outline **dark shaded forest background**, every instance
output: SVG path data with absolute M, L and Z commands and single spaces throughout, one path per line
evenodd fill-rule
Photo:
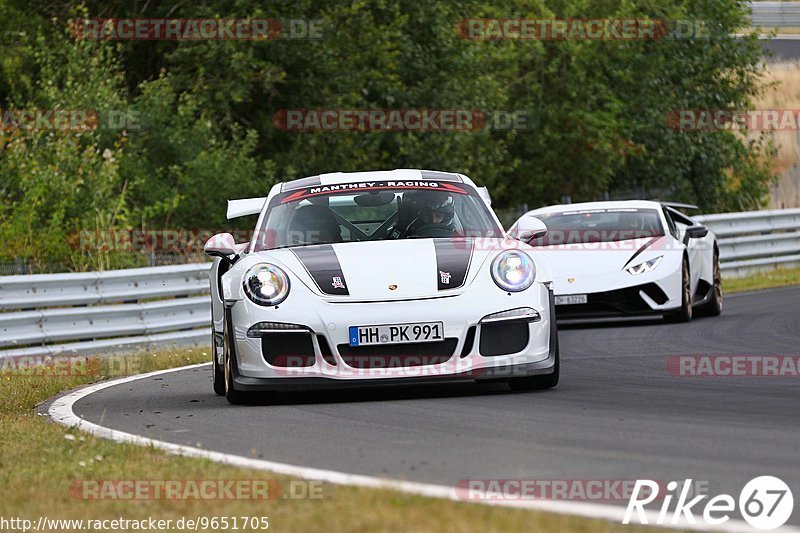
M 136 127 L 76 132 L 2 129 L 0 137 L 0 263 L 57 264 L 76 270 L 144 264 L 139 256 L 76 248 L 75 237 L 80 231 L 149 230 L 168 228 L 226 228 L 225 199 L 265 195 L 272 183 L 325 172 L 402 168 L 427 168 L 461 172 L 491 189 L 496 208 L 512 212 L 522 203 L 531 208 L 570 197 L 574 201 L 629 195 L 658 195 L 698 204 L 706 212 L 759 208 L 772 178 L 763 162 L 771 147 L 764 140 L 727 131 L 679 132 L 669 127 L 666 117 L 675 109 L 746 109 L 759 87 L 761 50 L 754 38 L 730 35 L 746 25 L 746 6 L 737 0 L 448 0 L 422 3 L 416 0 L 166 1 L 0 1 L 0 105 L 2 109 L 92 109 L 136 116 Z M 251 41 L 103 41 L 75 39 L 69 21 L 85 17 L 266 18 L 322 20 L 322 38 Z M 472 109 L 526 113 L 528 129 L 457 132 L 298 132 L 278 130 L 272 119 L 281 109 Z M 702 20 L 711 31 L 707 37 L 693 39 L 528 41 L 463 39 L 455 29 L 459 19 L 489 17 Z

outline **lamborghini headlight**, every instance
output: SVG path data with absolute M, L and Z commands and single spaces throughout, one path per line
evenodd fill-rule
M 491 271 L 494 282 L 503 290 L 511 292 L 517 292 L 524 291 L 532 285 L 536 275 L 536 271 L 533 260 L 525 253 L 517 250 L 506 251 L 498 255 L 494 260 L 492 264 Z
M 644 273 L 653 271 L 660 264 L 663 259 L 663 255 L 658 257 L 627 268 L 626 269 L 627 272 L 633 275 L 638 275 Z
M 268 306 L 274 306 L 284 301 L 288 295 L 290 287 L 289 279 L 285 272 L 280 268 L 271 264 L 258 264 L 247 271 L 244 277 L 243 286 L 245 292 L 250 300 L 259 305 Z

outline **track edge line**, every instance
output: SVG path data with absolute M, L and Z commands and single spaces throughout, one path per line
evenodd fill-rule
M 156 376 L 207 366 L 211 363 L 200 363 L 114 379 L 84 386 L 55 397 L 48 402 L 47 414 L 54 422 L 70 428 L 74 428 L 94 436 L 117 442 L 151 447 L 179 456 L 204 459 L 232 466 L 270 472 L 307 479 L 322 480 L 333 484 L 395 490 L 406 493 L 464 503 L 476 503 L 495 506 L 539 511 L 615 522 L 620 525 L 624 514 L 625 507 L 604 504 L 545 500 L 467 500 L 458 497 L 455 487 L 424 483 L 389 479 L 302 466 L 251 458 L 172 443 L 111 429 L 82 419 L 73 412 L 73 405 L 80 400 L 96 392 L 115 386 Z M 718 526 L 697 523 L 691 524 L 684 519 L 676 524 L 654 524 L 658 514 L 654 511 L 646 511 L 649 524 L 630 524 L 674 529 L 752 533 L 755 529 L 744 521 L 732 519 Z M 800 533 L 800 528 L 790 526 L 775 530 L 789 533 Z

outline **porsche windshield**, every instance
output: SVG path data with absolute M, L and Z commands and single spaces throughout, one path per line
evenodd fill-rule
M 642 238 L 650 238 L 663 236 L 664 232 L 659 212 L 653 209 L 642 209 L 620 208 L 618 209 L 600 209 L 540 214 L 534 215 L 547 225 L 548 229 L 546 236 L 530 243 L 535 246 L 551 246 L 567 244 L 582 244 L 602 242 L 611 242 Z
M 285 247 L 348 242 L 428 238 L 499 237 L 504 235 L 483 201 L 472 188 L 448 183 L 432 187 L 429 181 L 425 187 L 383 185 L 379 184 L 350 184 L 342 186 L 308 188 L 278 195 L 270 203 L 264 222 L 257 235 L 255 251 Z

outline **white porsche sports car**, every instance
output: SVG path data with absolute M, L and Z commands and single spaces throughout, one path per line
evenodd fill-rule
M 559 378 L 559 356 L 551 272 L 546 259 L 521 240 L 544 235 L 547 227 L 531 216 L 516 226 L 514 236 L 505 233 L 491 208 L 488 192 L 461 174 L 421 170 L 398 170 L 325 174 L 274 185 L 266 198 L 228 201 L 228 218 L 260 214 L 251 242 L 237 245 L 229 233 L 213 236 L 204 250 L 215 258 L 210 274 L 213 313 L 214 391 L 236 404 L 251 401 L 254 395 L 281 389 L 439 380 L 505 380 L 515 389 L 537 389 L 555 387 Z
M 552 206 L 534 210 L 525 214 L 516 224 L 525 224 L 526 217 L 535 217 L 548 225 L 546 236 L 527 241 L 550 260 L 554 273 L 556 313 L 559 318 L 591 318 L 627 315 L 662 315 L 670 321 L 690 321 L 693 314 L 718 315 L 722 309 L 723 298 L 719 265 L 719 250 L 714 234 L 677 209 L 695 206 L 647 201 L 606 201 Z

